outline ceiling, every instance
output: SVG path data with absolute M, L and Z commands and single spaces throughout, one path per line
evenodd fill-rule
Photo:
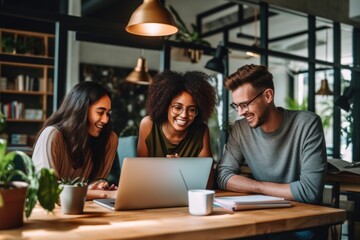
M 274 8 L 270 8 L 270 11 L 276 13 L 269 20 L 269 36 L 270 40 L 276 37 L 287 35 L 297 31 L 306 31 L 302 35 L 273 42 L 270 41 L 270 49 L 282 51 L 287 51 L 304 57 L 307 53 L 307 19 L 303 16 L 299 16 L 299 13 L 294 14 L 289 11 L 278 14 Z M 126 25 L 133 11 L 142 4 L 143 0 L 81 0 L 81 16 L 86 18 L 97 19 L 101 19 Z M 241 2 L 234 0 L 164 0 L 166 7 L 173 6 L 190 29 L 190 24 L 196 22 L 196 15 L 219 6 L 232 2 Z M 36 9 L 37 11 L 66 12 L 67 6 L 62 5 L 67 1 L 60 0 L 56 1 L 38 0 L 1 0 L 1 4 L 5 4 Z M 233 42 L 237 42 L 249 45 L 253 44 L 260 31 L 259 22 L 252 21 L 232 29 L 229 33 L 229 40 Z M 326 31 L 322 30 L 317 32 L 317 56 L 323 55 L 322 60 L 332 59 L 332 31 Z M 211 21 L 221 25 L 225 21 L 229 20 L 231 15 L 237 15 L 237 8 L 235 5 L 233 8 L 214 15 Z M 343 55 L 352 55 L 351 42 L 351 30 L 350 28 L 342 33 L 342 49 Z M 223 34 L 216 34 L 218 35 L 208 37 L 206 40 L 210 41 L 214 47 L 223 39 Z M 326 25 L 332 26 L 330 22 L 322 21 L 317 20 L 316 26 L 319 27 Z M 254 39 L 250 38 L 238 38 L 239 33 L 254 37 Z M 328 47 L 328 54 L 325 54 L 325 47 Z M 251 8 L 250 14 L 253 13 Z M 247 3 L 252 1 L 246 1 Z
M 140 6 L 143 0 L 82 0 L 82 16 L 84 17 L 97 18 L 120 22 L 126 24 L 130 17 L 132 12 L 139 6 Z M 195 22 L 195 15 L 205 11 L 228 2 L 228 0 L 165 0 L 166 7 L 170 5 L 174 7 L 181 15 L 183 19 L 186 23 Z

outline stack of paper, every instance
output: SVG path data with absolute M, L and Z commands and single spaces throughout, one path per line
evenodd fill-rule
M 215 197 L 214 202 L 215 205 L 234 211 L 239 210 L 257 209 L 268 208 L 272 208 L 289 207 L 291 206 L 291 202 L 286 200 L 283 198 L 276 197 L 263 195 L 250 195 L 246 196 L 239 196 L 219 197 Z

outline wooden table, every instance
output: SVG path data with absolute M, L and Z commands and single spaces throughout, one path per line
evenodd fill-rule
M 340 224 L 346 220 L 346 211 L 339 209 L 293 202 L 293 206 L 289 208 L 239 211 L 234 213 L 216 207 L 210 216 L 193 216 L 188 213 L 188 208 L 184 207 L 113 212 L 91 202 L 86 202 L 84 215 L 63 215 L 59 206 L 55 209 L 54 214 L 48 214 L 40 207 L 35 208 L 32 215 L 21 228 L 10 230 L 0 231 L 0 239 L 87 239 L 120 239 L 124 238 L 143 239 L 200 239 L 215 239 L 234 238 L 297 230 L 318 226 Z M 218 196 L 235 195 L 232 193 L 217 193 Z
M 339 172 L 327 172 L 327 183 L 333 185 L 333 194 L 334 202 L 333 207 L 340 207 L 340 194 L 346 192 L 348 193 L 354 203 L 354 213 L 349 215 L 348 222 L 348 236 L 349 240 L 357 239 L 360 235 L 359 230 L 356 234 L 355 222 L 360 221 L 360 175 L 353 174 L 349 173 Z

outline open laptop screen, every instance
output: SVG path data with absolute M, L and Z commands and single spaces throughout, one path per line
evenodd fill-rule
M 145 209 L 152 208 L 188 206 L 187 193 L 187 189 L 205 189 L 207 184 L 213 160 L 212 158 L 201 158 L 197 157 L 191 158 L 166 158 L 152 157 L 142 158 L 137 157 L 133 158 L 125 158 L 123 164 L 117 192 L 117 196 L 116 200 L 112 199 L 95 199 L 94 201 L 103 206 L 108 207 L 114 210 Z

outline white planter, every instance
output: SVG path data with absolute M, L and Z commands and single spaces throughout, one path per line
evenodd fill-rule
M 83 213 L 84 206 L 86 199 L 87 189 L 87 185 L 83 186 L 65 185 L 63 185 L 63 189 L 60 195 L 61 208 L 63 213 L 66 214 L 79 214 Z

